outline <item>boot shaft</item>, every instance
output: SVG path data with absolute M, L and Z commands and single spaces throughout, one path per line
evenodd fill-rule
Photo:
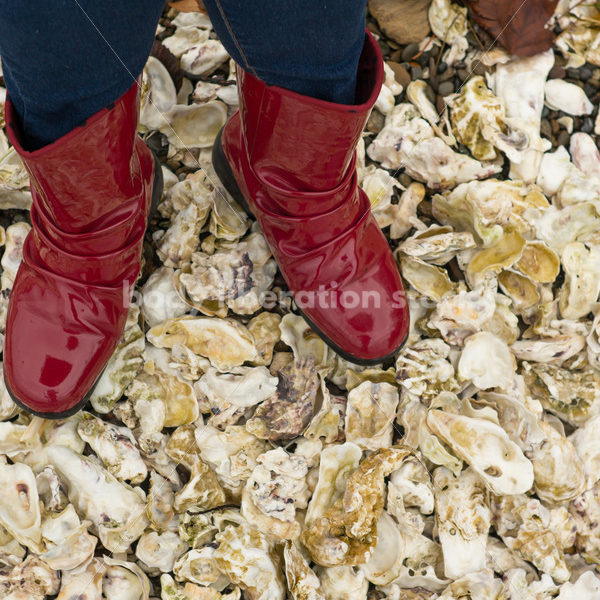
M 356 146 L 380 91 L 384 79 L 383 62 L 379 48 L 372 35 L 367 32 L 357 74 L 356 105 L 342 105 L 309 97 L 275 86 L 270 86 L 238 67 L 237 73 L 241 123 L 249 160 L 258 178 L 274 188 L 289 189 L 305 192 L 328 192 L 338 187 L 352 166 Z

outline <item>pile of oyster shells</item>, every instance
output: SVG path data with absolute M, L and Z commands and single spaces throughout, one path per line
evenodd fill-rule
M 569 115 L 592 115 L 596 110 L 579 85 L 547 78 L 557 56 L 576 69 L 587 63 L 600 66 L 600 12 L 590 3 L 560 1 L 556 17 L 563 31 L 552 51 L 519 60 L 496 48 L 488 53 L 467 43 L 466 9 L 447 0 L 434 0 L 429 13 L 433 34 L 420 47 L 437 44 L 449 69 L 460 60 L 471 70 L 482 61 L 488 68 L 487 76 L 471 75 L 457 92 L 447 97 L 442 115 L 430 101 L 426 74 L 403 90 L 389 70 L 375 110 L 385 118 L 383 128 L 358 146 L 359 178 L 392 245 L 406 284 L 412 316 L 409 340 L 393 364 L 364 369 L 341 360 L 296 314 L 260 230 L 226 194 L 210 166 L 210 147 L 237 102 L 233 69 L 205 14 L 170 12 L 157 32 L 186 75 L 178 92 L 164 64 L 152 57 L 145 68 L 141 134 L 163 141 L 165 192 L 149 234 L 146 260 L 123 337 L 85 411 L 60 422 L 23 414 L 0 387 L 0 597 L 6 600 L 198 600 L 549 600 L 597 600 L 600 596 L 600 315 L 600 159 L 596 136 L 573 131 L 569 147 L 555 147 L 539 133 L 544 104 Z M 29 226 L 24 215 L 30 201 L 26 171 L 1 135 L 0 205 L 11 224 L 2 230 L 0 313 L 3 317 Z M 282 301 L 266 303 L 267 292 Z

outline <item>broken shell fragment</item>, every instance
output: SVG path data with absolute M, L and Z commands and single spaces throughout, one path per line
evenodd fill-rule
M 582 88 L 572 83 L 559 79 L 551 79 L 545 82 L 545 102 L 548 107 L 553 110 L 559 110 L 571 115 L 578 116 L 590 114 L 594 110 L 594 105 L 590 102 Z
M 225 104 L 216 100 L 202 104 L 182 105 L 174 105 L 163 115 L 166 121 L 159 129 L 175 148 L 182 149 L 211 147 L 217 135 L 227 120 L 227 108 Z
M 182 316 L 176 319 L 170 319 L 150 329 L 147 335 L 148 341 L 160 348 L 172 348 L 177 343 L 182 344 L 196 354 L 207 357 L 218 370 L 225 372 L 248 361 L 256 360 L 257 353 L 252 336 L 244 326 L 234 320 L 203 317 Z
M 515 443 L 511 441 L 505 431 L 499 426 L 487 420 L 449 413 L 438 409 L 428 411 L 427 424 L 433 433 L 441 437 L 459 457 L 466 461 L 483 480 L 489 489 L 496 494 L 515 494 L 524 493 L 532 487 L 534 478 L 533 466 Z

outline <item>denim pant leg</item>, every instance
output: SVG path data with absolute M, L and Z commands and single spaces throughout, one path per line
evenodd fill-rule
M 118 98 L 132 85 L 144 66 L 151 48 L 157 22 L 164 5 L 164 0 L 57 0 L 53 2 L 0 0 L 0 52 L 7 89 L 17 113 L 21 118 L 26 143 L 32 150 L 54 141 Z M 347 0 L 335 2 L 319 0 L 205 0 L 205 4 L 217 33 L 228 51 L 240 65 L 268 83 L 334 102 L 353 103 L 357 66 L 364 39 L 366 0 Z
M 286 88 L 302 94 L 338 103 L 349 104 L 354 102 L 358 61 L 363 47 L 366 15 L 366 0 L 204 0 L 204 4 L 219 38 L 233 59 L 243 68 L 269 84 Z
M 151 49 L 159 17 L 164 6 L 164 0 L 55 0 L 51 2 L 36 0 L 0 0 L 0 52 L 6 86 L 13 105 L 21 119 L 26 143 L 33 150 L 57 139 L 115 100 L 131 87 L 142 70 Z

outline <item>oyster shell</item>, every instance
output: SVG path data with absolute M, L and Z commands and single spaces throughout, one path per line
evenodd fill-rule
M 147 478 L 148 470 L 136 446 L 136 441 L 129 428 L 116 426 L 105 422 L 89 413 L 84 413 L 77 430 L 81 438 L 87 442 L 109 471 L 120 481 L 128 480 L 131 484 L 139 484 Z
M 176 149 L 207 148 L 211 147 L 218 133 L 225 123 L 227 118 L 227 108 L 225 104 L 217 100 L 202 104 L 182 105 L 176 104 L 166 111 L 164 115 L 166 122 L 158 128 Z
M 30 467 L 22 463 L 9 464 L 3 463 L 0 467 L 0 486 L 3 492 L 0 496 L 0 524 L 20 543 L 27 546 L 31 551 L 40 554 L 42 547 L 41 514 L 35 477 Z
M 543 407 L 574 426 L 582 425 L 588 419 L 600 412 L 600 373 L 595 368 L 587 368 L 580 370 L 568 370 L 553 365 L 537 363 L 524 363 L 522 373 L 528 389 L 534 398 L 540 401 Z
M 530 147 L 530 141 L 526 132 L 519 129 L 519 121 L 506 118 L 505 109 L 501 101 L 488 88 L 483 77 L 476 76 L 471 78 L 463 85 L 458 93 L 445 98 L 445 102 L 451 107 L 451 118 L 453 131 L 459 141 L 468 147 L 474 157 L 479 160 L 494 160 L 497 156 L 496 148 L 505 152 L 509 159 L 515 162 L 520 162 L 522 152 Z
M 573 242 L 565 246 L 562 252 L 561 260 L 565 275 L 565 282 L 559 294 L 559 304 L 561 315 L 567 319 L 578 319 L 589 313 L 598 299 L 600 292 L 600 246 L 586 246 L 579 242 Z
M 48 459 L 67 486 L 69 500 L 75 507 L 78 513 L 92 522 L 93 531 L 97 533 L 104 547 L 114 552 L 125 552 L 133 541 L 139 538 L 148 523 L 144 511 L 145 505 L 143 500 L 135 490 L 120 482 L 111 474 L 91 459 L 80 456 L 65 446 L 50 446 L 47 450 Z
M 492 522 L 496 531 L 508 547 L 524 559 L 533 563 L 538 570 L 548 574 L 557 582 L 561 583 L 569 579 L 570 573 L 565 560 L 563 549 L 551 526 L 550 517 L 550 511 L 541 504 L 539 500 L 522 495 L 512 495 L 500 497 L 493 497 L 491 504 L 493 516 Z
M 218 396 L 237 407 L 247 408 L 265 401 L 277 391 L 278 377 L 272 377 L 265 367 L 238 367 L 235 374 L 220 373 L 211 366 L 194 386 L 196 392 L 200 391 L 204 394 Z
M 376 542 L 376 524 L 383 508 L 384 496 L 384 477 L 398 468 L 410 453 L 406 448 L 388 448 L 382 450 L 378 450 L 361 462 L 359 466 L 349 477 L 343 496 L 334 502 L 324 515 L 318 518 L 302 533 L 301 540 L 309 552 L 313 561 L 322 566 L 335 566 L 359 564 L 368 558 Z
M 459 386 L 455 378 L 454 366 L 447 360 L 451 349 L 442 339 L 428 339 L 422 340 L 411 346 L 405 347 L 401 352 L 396 362 L 397 379 L 399 384 L 407 391 L 419 397 L 425 404 L 429 404 L 440 392 L 445 391 L 456 392 Z
M 227 307 L 239 314 L 252 314 L 261 308 L 265 292 L 271 287 L 277 268 L 263 236 L 259 233 L 252 233 L 232 249 L 218 250 L 212 255 L 196 252 L 192 256 L 190 272 L 181 272 L 178 279 L 195 306 L 203 313 L 211 316 L 215 314 L 222 317 L 227 315 Z
M 31 554 L 24 561 L 10 569 L 4 570 L 0 578 L 0 593 L 4 600 L 43 600 L 48 596 L 58 593 L 60 585 L 60 575 L 48 566 L 43 560 Z
M 140 115 L 140 125 L 148 129 L 157 129 L 166 124 L 164 114 L 177 103 L 177 95 L 174 83 L 167 69 L 157 58 L 149 56 L 143 71 L 141 104 Z
M 499 338 L 488 332 L 479 332 L 467 338 L 458 363 L 458 375 L 460 379 L 470 381 L 480 389 L 498 388 L 505 389 L 510 388 L 516 369 L 516 362 L 507 345 Z
M 571 440 L 558 433 L 550 424 L 540 421 L 539 425 L 544 433 L 545 438 L 539 448 L 534 448 L 530 455 L 534 471 L 534 486 L 537 496 L 547 504 L 562 504 L 573 499 L 583 492 L 586 483 L 583 465 Z
M 280 539 L 291 540 L 298 538 L 302 528 L 296 518 L 296 510 L 306 508 L 309 492 L 305 479 L 308 471 L 307 460 L 300 456 L 290 455 L 281 448 L 269 451 L 257 457 L 257 464 L 248 479 L 242 495 L 241 512 L 251 525 Z
M 465 232 L 453 232 L 451 227 L 432 226 L 426 230 L 417 232 L 412 236 L 401 243 L 398 247 L 397 253 L 407 255 L 435 265 L 444 265 L 460 252 L 474 248 L 476 245 L 472 234 Z
M 149 600 L 150 588 L 150 583 L 145 573 L 134 563 L 105 556 L 103 558 L 106 568 L 103 579 L 102 588 L 103 596 L 108 600 Z
M 305 526 L 309 527 L 318 519 L 324 516 L 329 510 L 344 493 L 349 477 L 358 467 L 362 454 L 361 449 L 350 441 L 340 445 L 327 446 L 322 452 L 319 465 L 318 481 L 311 498 L 305 517 Z
M 181 68 L 194 75 L 209 75 L 218 67 L 228 59 L 229 55 L 223 46 L 218 40 L 207 39 L 193 46 L 181 55 Z
M 532 487 L 534 476 L 532 464 L 523 454 L 520 448 L 510 440 L 507 433 L 501 427 L 486 419 L 454 414 L 437 409 L 430 409 L 427 415 L 427 426 L 437 435 L 483 479 L 487 487 L 496 494 L 517 494 L 526 492 Z
M 165 531 L 170 525 L 174 515 L 173 502 L 174 504 L 174 493 L 172 485 L 169 481 L 153 470 L 150 474 L 150 489 L 147 497 L 146 514 L 153 528 L 160 532 Z
M 400 104 L 395 106 L 392 112 L 387 116 L 385 125 L 368 148 L 367 153 L 370 158 L 380 163 L 384 168 L 397 169 L 403 167 L 412 178 L 426 183 L 427 187 L 434 189 L 452 188 L 459 183 L 487 177 L 499 172 L 499 167 L 495 165 L 484 165 L 469 157 L 456 153 L 442 140 L 436 137 L 430 125 L 420 117 L 417 109 L 411 104 Z
M 201 458 L 200 451 L 195 438 L 195 428 L 191 425 L 182 425 L 176 429 L 167 443 L 166 452 L 171 459 L 184 466 L 191 472 L 188 482 L 175 494 L 174 508 L 176 512 L 183 512 L 193 505 L 206 509 L 210 509 L 225 503 L 225 494 L 219 483 L 215 474 L 212 470 Z
M 366 600 L 369 583 L 362 570 L 352 567 L 341 566 L 329 568 L 317 567 L 315 568 L 321 583 L 321 590 L 326 600 Z
M 25 168 L 19 155 L 14 148 L 8 148 L 5 136 L 1 145 L 2 155 L 0 158 L 0 209 L 15 209 L 26 210 L 30 208 L 32 200 L 31 194 L 29 190 L 29 175 Z M 4 243 L 5 237 L 3 233 L 2 238 Z M 2 115 L 2 121 L 4 121 L 4 115 Z
M 0 286 L 2 290 L 11 289 L 22 259 L 23 247 L 25 239 L 32 227 L 26 222 L 18 222 L 9 226 L 6 230 L 6 239 L 4 252 L 0 261 L 2 268 L 2 274 L 0 278 Z
M 258 406 L 253 416 L 246 424 L 247 430 L 258 438 L 272 440 L 279 440 L 292 439 L 301 433 L 308 425 L 312 416 L 317 392 L 319 388 L 319 381 L 312 357 L 298 359 L 278 371 L 279 382 L 276 393 Z
M 141 311 L 144 318 L 150 327 L 157 325 L 166 320 L 176 318 L 188 311 L 189 307 L 180 297 L 174 284 L 175 269 L 165 266 L 163 266 L 152 273 L 144 285 L 141 290 Z
M 198 427 L 195 431 L 195 439 L 202 458 L 214 471 L 220 484 L 234 499 L 239 499 L 243 488 L 257 465 L 257 458 L 268 450 L 268 445 L 248 432 L 244 426 L 228 425 L 223 432 L 209 425 Z
M 176 319 L 170 319 L 150 329 L 147 334 L 147 338 L 151 343 L 160 348 L 173 348 L 174 344 L 183 344 L 194 353 L 208 358 L 214 367 L 223 372 L 229 372 L 233 367 L 240 366 L 247 361 L 254 361 L 257 357 L 257 352 L 252 335 L 243 325 L 231 319 L 223 319 L 204 317 L 183 316 Z
M 238 527 L 230 525 L 216 536 L 217 548 L 214 555 L 219 570 L 228 576 L 230 580 L 242 587 L 251 598 L 258 600 L 285 600 L 286 593 L 284 580 L 280 567 L 278 555 L 264 533 L 244 526 Z
M 449 65 L 453 64 L 464 57 L 468 46 L 466 39 L 468 28 L 467 12 L 466 8 L 459 5 L 448 0 L 433 0 L 429 7 L 428 17 L 431 28 L 437 38 L 441 40 L 450 47 L 446 52 L 444 56 L 444 61 Z
M 485 553 L 481 550 L 486 547 L 491 518 L 491 512 L 485 502 L 486 494 L 485 486 L 474 470 L 466 469 L 457 478 L 446 467 L 438 467 L 434 472 L 433 477 L 438 533 L 443 552 L 445 575 L 451 579 L 457 579 L 471 573 L 485 568 Z
M 81 522 L 73 506 L 69 504 L 63 511 L 57 514 L 45 514 L 42 523 L 42 535 L 47 549 L 40 557 L 54 570 L 70 570 L 88 562 L 92 558 L 98 540 L 88 533 L 87 529 L 90 523 L 87 521 Z
M 373 383 L 369 381 L 365 381 L 357 387 L 351 390 L 348 395 L 345 424 L 346 440 L 355 443 L 363 449 L 372 450 L 388 447 L 392 444 L 393 430 L 393 424 L 399 400 L 398 392 L 395 386 L 385 383 Z
M 540 129 L 546 79 L 554 63 L 554 53 L 549 50 L 531 57 L 523 58 L 516 58 L 505 64 L 498 65 L 491 81 L 491 86 L 494 92 L 502 101 L 506 109 L 507 117 L 519 119 L 521 123 L 521 130 L 525 132 L 530 141 L 529 149 L 522 153 L 520 162 L 511 161 L 511 178 L 529 183 L 536 180 L 540 167 L 543 152 L 550 149 L 550 141 L 540 139 Z
M 136 556 L 142 563 L 145 567 L 157 569 L 163 572 L 168 572 L 172 571 L 175 560 L 187 550 L 187 544 L 184 543 L 175 532 L 169 531 L 160 534 L 154 531 L 143 533 L 139 539 L 136 546 Z
M 223 590 L 229 583 L 229 579 L 218 570 L 214 556 L 215 548 L 208 545 L 197 550 L 193 549 L 179 557 L 175 562 L 173 570 L 178 581 L 189 581 L 196 584 L 204 586 L 210 586 L 219 591 Z
M 296 545 L 291 542 L 287 542 L 285 546 L 283 554 L 285 563 L 285 570 L 288 587 L 291 593 L 293 600 L 326 600 L 319 590 L 321 584 L 319 579 L 310 566 Z
M 395 580 L 400 574 L 405 557 L 405 543 L 398 525 L 392 516 L 383 510 L 377 524 L 377 542 L 369 559 L 362 567 L 365 577 L 372 583 L 379 585 L 385 585 Z
M 114 352 L 93 389 L 90 399 L 93 409 L 102 414 L 110 412 L 143 366 L 142 354 L 145 346 L 144 334 L 138 324 L 139 312 L 138 307 L 131 307 L 123 334 Z
M 593 110 L 594 106 L 587 97 L 583 89 L 576 85 L 560 79 L 552 79 L 545 82 L 545 102 L 548 107 L 553 110 L 559 110 L 571 115 L 578 116 L 590 114 Z

